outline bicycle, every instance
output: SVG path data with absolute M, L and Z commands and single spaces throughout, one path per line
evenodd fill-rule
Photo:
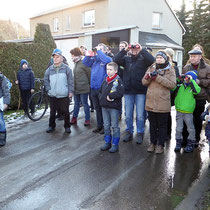
M 32 94 L 28 102 L 27 109 L 27 114 L 30 120 L 31 119 L 33 121 L 37 121 L 41 119 L 45 114 L 48 108 L 48 95 L 45 89 L 44 84 L 44 79 L 36 78 L 35 77 L 35 82 L 41 83 L 40 84 L 39 91 L 35 93 Z M 69 98 L 69 105 L 73 104 L 72 103 L 72 98 Z M 70 114 L 70 116 L 73 112 L 73 110 L 69 112 Z
M 30 120 L 31 119 L 33 121 L 37 121 L 41 119 L 45 114 L 48 108 L 48 96 L 46 91 L 45 90 L 44 83 L 44 79 L 36 78 L 35 77 L 35 82 L 41 83 L 40 84 L 39 91 L 35 93 L 32 94 L 28 102 L 27 109 L 27 114 Z

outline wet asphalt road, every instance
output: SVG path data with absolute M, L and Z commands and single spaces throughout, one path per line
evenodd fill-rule
M 83 127 L 84 116 L 81 112 L 77 126 L 72 126 L 72 133 L 69 135 L 64 133 L 63 125 L 63 121 L 57 121 L 56 131 L 49 135 L 45 131 L 48 126 L 48 119 L 46 118 L 38 122 L 31 122 L 9 130 L 8 135 L 8 142 L 6 146 L 0 149 L 0 209 L 17 210 L 46 210 L 50 209 L 57 210 L 75 210 L 79 209 L 104 210 L 109 210 L 158 209 L 163 210 L 174 209 L 179 202 L 188 194 L 188 190 L 198 181 L 200 176 L 204 173 L 209 173 L 208 168 L 208 151 L 207 142 L 203 141 L 201 147 L 190 154 L 177 154 L 173 151 L 175 144 L 174 135 L 174 128 L 171 141 L 166 143 L 165 153 L 162 155 L 151 154 L 146 151 L 149 144 L 148 123 L 147 121 L 145 139 L 142 145 L 137 145 L 134 138 L 133 142 L 126 143 L 120 142 L 120 151 L 114 155 L 107 152 L 101 152 L 99 148 L 103 143 L 103 135 L 91 133 L 95 125 L 94 117 L 96 115 L 92 112 L 92 125 L 89 127 Z M 125 125 L 124 119 L 121 122 L 121 132 L 123 137 Z

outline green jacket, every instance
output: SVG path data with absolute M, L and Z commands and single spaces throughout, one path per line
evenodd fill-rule
M 91 71 L 89 67 L 85 66 L 82 62 L 82 60 L 78 61 L 80 62 L 75 63 L 73 71 L 74 75 L 74 94 L 83 94 L 90 93 L 90 75 Z
M 201 89 L 195 81 L 196 80 L 192 80 L 194 79 L 190 80 L 190 83 L 187 87 L 185 84 L 181 84 L 177 93 L 177 95 L 175 99 L 175 106 L 177 111 L 184 113 L 193 113 L 196 105 L 196 99 L 195 101 L 194 95 L 198 95 L 196 94 L 200 93 Z

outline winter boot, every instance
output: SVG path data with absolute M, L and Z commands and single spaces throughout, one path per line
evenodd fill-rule
M 174 150 L 176 152 L 180 152 L 182 145 L 182 139 L 176 139 L 176 146 Z
M 184 149 L 184 152 L 188 153 L 193 152 L 194 148 L 194 142 L 196 142 L 188 139 L 187 145 Z
M 3 146 L 5 146 L 6 142 L 6 131 L 4 132 L 0 132 L 0 144 L 1 148 Z
M 144 133 L 137 133 L 137 137 L 136 144 L 142 144 L 143 142 Z
M 133 134 L 131 132 L 127 131 L 126 130 L 126 135 L 124 137 L 123 142 L 128 142 L 133 140 Z
M 111 147 L 111 142 L 112 136 L 110 135 L 108 135 L 104 137 L 105 144 L 100 148 L 102 150 L 100 151 L 105 151 L 110 149 Z
M 110 150 L 109 151 L 110 153 L 114 153 L 118 151 L 119 147 L 118 146 L 120 138 L 118 137 L 113 137 L 112 144 L 112 146 Z
M 76 117 L 72 117 L 71 121 L 70 122 L 71 125 L 76 124 L 77 124 L 77 118 Z

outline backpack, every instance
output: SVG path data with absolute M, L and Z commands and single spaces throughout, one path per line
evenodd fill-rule
M 4 75 L 2 76 L 6 79 L 7 85 L 10 91 L 11 87 L 12 89 L 12 84 L 8 78 Z M 0 85 L 1 85 L 3 78 L 0 80 Z

